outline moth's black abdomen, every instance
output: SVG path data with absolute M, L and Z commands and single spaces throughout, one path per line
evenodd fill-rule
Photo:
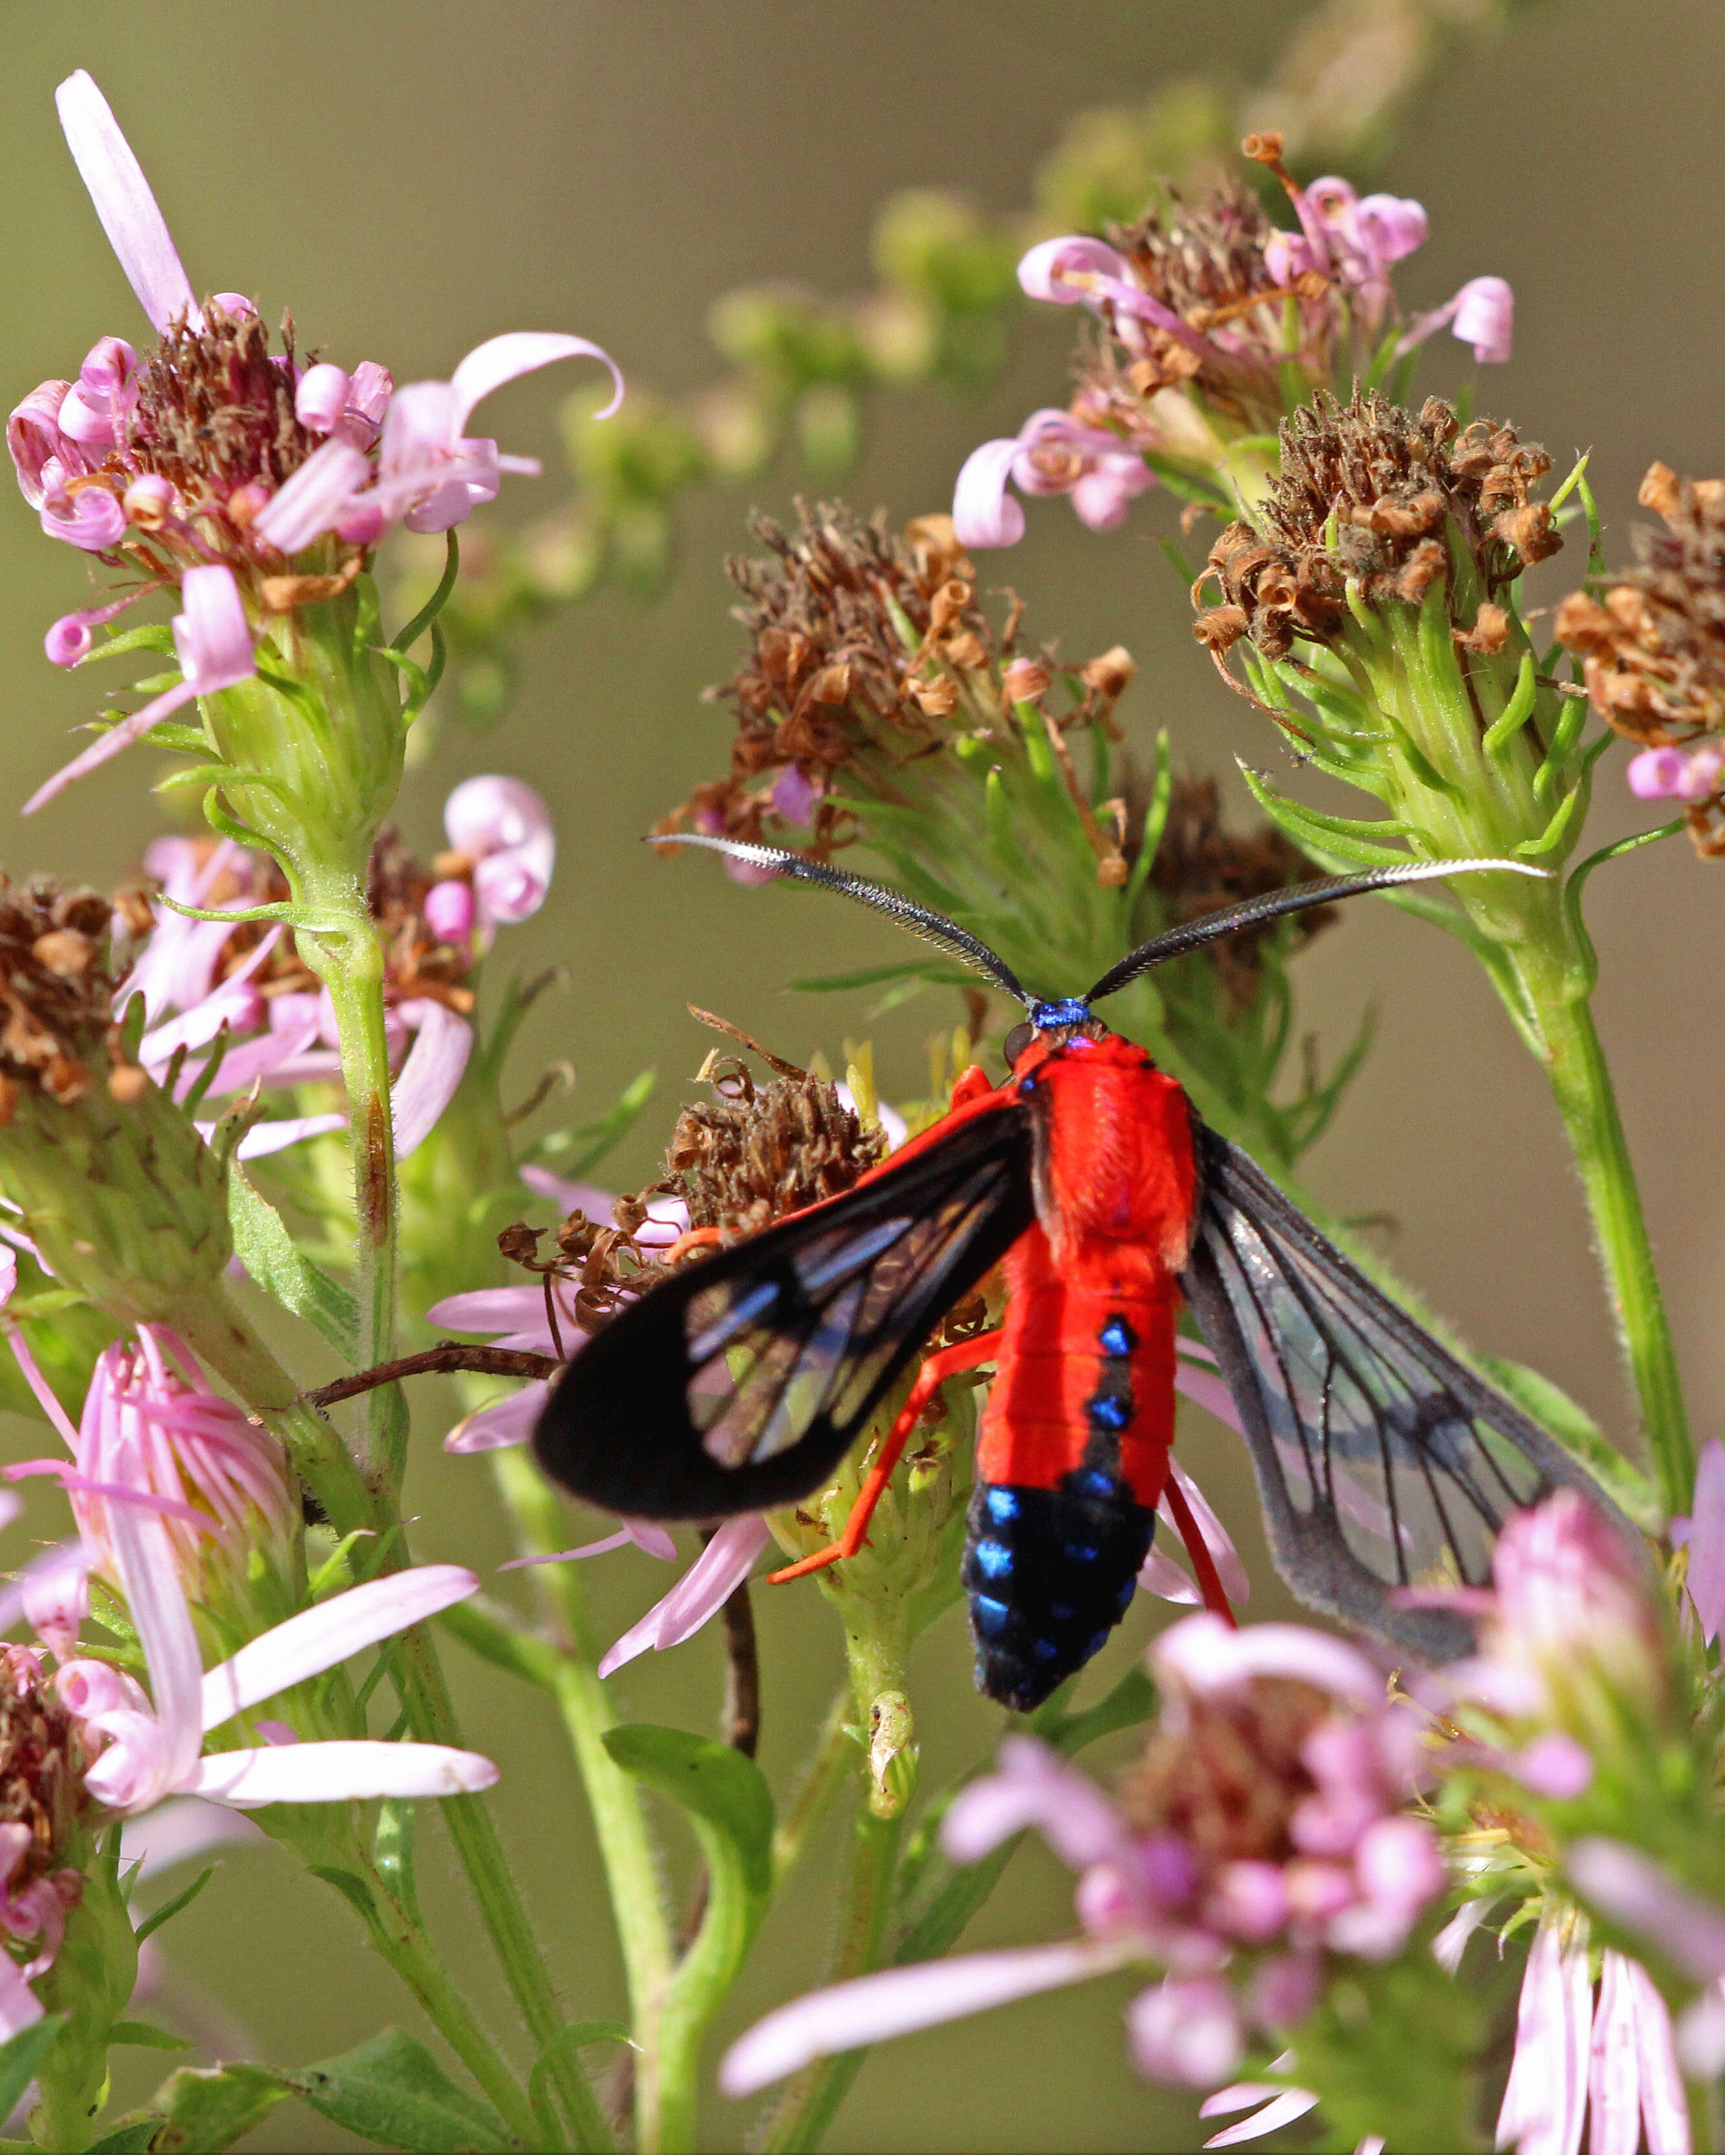
M 1057 1489 L 998 1484 L 980 1484 L 973 1493 L 962 1578 L 968 1594 L 978 1690 L 1019 1712 L 1029 1712 L 1100 1650 L 1132 1599 L 1136 1577 L 1149 1551 L 1156 1514 L 1137 1503 L 1123 1482 L 1097 1470 L 1080 1470 L 1065 1476 Z

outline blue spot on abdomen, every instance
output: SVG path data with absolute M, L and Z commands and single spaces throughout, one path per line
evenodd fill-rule
M 1014 1568 L 1013 1553 L 1005 1543 L 993 1538 L 980 1540 L 974 1545 L 973 1556 L 977 1568 L 990 1581 L 1009 1578 Z

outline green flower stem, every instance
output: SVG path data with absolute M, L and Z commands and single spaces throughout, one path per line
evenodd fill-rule
M 1543 953 L 1527 949 L 1512 953 L 1517 981 L 1525 997 L 1540 1055 L 1577 1162 L 1621 1346 L 1633 1379 L 1664 1505 L 1668 1512 L 1687 1512 L 1692 1501 L 1695 1464 L 1681 1380 L 1641 1204 L 1606 1060 L 1593 1019 L 1584 974 L 1574 967 L 1553 963 Z
M 647 2150 L 664 2147 L 660 2016 L 675 1965 L 672 1936 L 663 1900 L 660 1868 L 637 1784 L 613 1762 L 603 1738 L 618 1720 L 597 1671 L 597 1651 L 578 1567 L 565 1565 L 536 1568 L 536 1585 L 562 1638 L 556 1693 L 593 1815 L 628 1982 L 635 2045 L 636 2114 L 639 2145 Z M 524 1452 L 501 1450 L 492 1454 L 493 1470 L 526 1554 L 543 1554 L 561 1546 L 563 1526 L 558 1500 Z
M 526 2097 L 495 2046 L 457 1989 L 429 1939 L 372 1870 L 365 1882 L 368 1891 L 367 1928 L 374 1948 L 401 1979 L 524 2148 L 542 2147 L 541 2131 Z
M 390 1083 L 382 997 L 383 953 L 362 901 L 352 930 L 336 937 L 302 936 L 301 947 L 329 990 L 336 1016 L 348 1116 L 356 1214 L 356 1286 L 359 1317 L 355 1368 L 369 1368 L 393 1358 L 395 1339 L 398 1202 Z M 358 1421 L 359 1458 L 393 1490 L 399 1488 L 405 1462 L 406 1419 L 393 1413 L 393 1388 L 380 1388 L 361 1397 Z
M 852 1713 L 851 1696 L 848 1685 L 839 1691 L 829 1709 L 819 1741 L 775 1830 L 773 1847 L 774 1896 L 800 1859 L 809 1836 L 841 1784 L 855 1740 L 850 1725 Z
M 827 1982 L 836 1983 L 870 1972 L 880 1966 L 902 1830 L 902 1812 L 882 1820 L 871 1809 L 865 1772 L 836 1953 Z M 773 2155 L 818 2149 L 867 2054 L 862 2049 L 821 2061 L 792 2079 L 774 2111 L 762 2147 Z

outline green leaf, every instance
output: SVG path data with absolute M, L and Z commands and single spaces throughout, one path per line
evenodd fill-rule
M 310 1322 L 350 1362 L 357 1351 L 359 1308 L 353 1293 L 326 1274 L 298 1249 L 277 1209 L 256 1191 L 236 1162 L 229 1168 L 228 1209 L 235 1250 L 250 1276 L 290 1310 Z
M 1662 1532 L 1665 1514 L 1657 1494 L 1649 1480 L 1617 1450 L 1588 1414 L 1554 1383 L 1526 1364 L 1474 1351 L 1472 1358 L 1508 1398 L 1536 1421 L 1599 1481 L 1629 1517 L 1651 1535 Z
M 171 655 L 176 652 L 171 629 L 167 624 L 141 624 L 122 631 L 110 634 L 88 653 L 81 664 L 99 658 L 119 655 L 136 650 L 149 650 Z
M 286 901 L 232 911 L 206 909 L 186 906 L 158 891 L 157 901 L 183 917 L 204 921 L 224 922 L 237 925 L 253 925 L 283 922 L 300 931 L 320 935 L 352 934 L 356 924 L 352 919 Z
M 641 1072 L 628 1086 L 614 1106 L 592 1125 L 552 1133 L 534 1147 L 531 1157 L 554 1166 L 557 1174 L 578 1182 L 620 1142 L 646 1104 L 656 1085 L 656 1073 L 651 1070 Z
M 311 1876 L 322 1879 L 343 1896 L 369 1925 L 375 1920 L 375 1903 L 369 1887 L 366 1881 L 357 1875 L 337 1867 L 329 1866 L 311 1866 Z
M 283 2071 L 282 2081 L 331 2123 L 388 2147 L 413 2152 L 507 2151 L 515 2147 L 501 2119 L 485 2104 L 454 2083 L 424 2045 L 403 2030 L 390 2028 L 347 2053 L 305 2068 Z
M 1037 1733 L 1068 1758 L 1103 1737 L 1145 1722 L 1157 1711 L 1158 1690 L 1144 1669 L 1134 1667 L 1127 1671 L 1102 1700 L 1082 1712 L 1061 1715 L 1050 1728 L 1038 1727 Z
M 152 2111 L 127 2117 L 101 2138 L 90 2144 L 91 2156 L 96 2156 L 96 2152 L 110 2152 L 110 2156 L 141 2156 L 157 2146 L 156 2137 L 162 2123 L 160 2116 Z
M 151 2147 L 166 2156 L 175 2156 L 175 2152 L 218 2152 L 225 2150 L 259 2124 L 290 2092 L 278 2073 L 271 2069 L 244 2061 L 210 2069 L 182 2068 L 161 2085 L 152 2100 L 152 2108 L 165 2115 Z
M 699 1933 L 669 1984 L 666 2015 L 697 2030 L 711 2018 L 740 1969 L 767 1906 L 772 1887 L 773 1799 L 764 1776 L 752 1761 L 730 1747 L 675 1729 L 636 1724 L 616 1727 L 604 1732 L 604 1746 L 621 1770 L 677 1803 L 687 1813 L 707 1864 L 710 1894 Z
M 546 2045 L 531 2071 L 528 2087 L 529 2104 L 536 2113 L 548 2112 L 549 2102 L 547 2084 L 550 2071 L 560 2058 L 589 2044 L 604 2041 L 628 2043 L 630 2040 L 627 2025 L 614 2020 L 593 2020 L 574 2023 L 558 2031 Z
M 107 2038 L 109 2044 L 170 2051 L 187 2050 L 193 2047 L 187 2041 L 146 2022 L 136 2020 L 123 2020 L 110 2025 Z
M 136 1928 L 135 1935 L 139 1944 L 191 1904 L 203 1890 L 219 1866 L 211 1864 L 184 1889 L 149 1915 Z
M 34 2079 L 51 2045 L 69 2017 L 64 2014 L 46 2015 L 0 2046 L 0 2118 L 8 2115 L 17 2107 L 30 2082 Z
M 870 967 L 845 973 L 797 979 L 788 984 L 792 991 L 805 993 L 838 993 L 912 978 L 927 979 L 938 974 L 944 982 L 949 974 L 952 981 L 968 986 L 975 978 L 972 974 L 932 967 L 928 961 L 915 960 L 901 963 Z

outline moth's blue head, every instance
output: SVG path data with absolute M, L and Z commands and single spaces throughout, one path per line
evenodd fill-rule
M 1055 1001 L 1038 1003 L 1032 1007 L 1029 1014 L 1031 1024 L 1040 1032 L 1077 1026 L 1087 1022 L 1091 1015 L 1089 1005 L 1080 998 L 1065 998 Z

